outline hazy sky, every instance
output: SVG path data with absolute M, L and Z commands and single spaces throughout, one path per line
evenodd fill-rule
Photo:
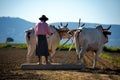
M 120 0 L 0 0 L 0 17 L 5 16 L 15 17 L 19 17 L 32 22 L 36 22 L 40 21 L 37 19 L 43 14 L 45 14 L 49 19 L 48 23 L 55 22 L 67 21 L 67 22 L 71 21 L 72 22 L 78 22 L 78 19 L 81 18 L 83 22 L 92 22 L 96 23 L 113 24 L 120 24 Z

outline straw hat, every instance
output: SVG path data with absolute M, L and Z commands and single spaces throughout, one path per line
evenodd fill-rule
M 49 19 L 44 15 L 42 15 L 39 19 L 39 20 L 43 20 L 47 21 Z

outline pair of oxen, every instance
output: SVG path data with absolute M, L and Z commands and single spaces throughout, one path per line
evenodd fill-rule
M 58 26 L 59 28 L 54 27 L 56 26 L 51 25 L 49 26 L 51 31 L 52 34 L 53 32 L 53 35 L 49 36 L 45 36 L 47 37 L 49 53 L 50 53 L 50 61 L 52 61 L 52 59 L 56 54 L 56 48 L 57 48 L 59 44 L 62 39 L 66 39 L 66 38 L 68 39 L 64 44 L 68 42 L 71 39 L 69 38 L 73 38 L 73 42 L 71 46 L 74 44 L 75 44 L 77 56 L 78 62 L 78 64 L 81 64 L 82 63 L 81 60 L 85 52 L 86 53 L 88 51 L 92 51 L 94 54 L 93 64 L 93 68 L 96 68 L 96 62 L 100 53 L 102 52 L 102 48 L 104 45 L 104 44 L 108 42 L 108 35 L 111 35 L 111 31 L 110 33 L 109 30 L 111 27 L 110 25 L 107 29 L 103 29 L 102 25 L 97 25 L 96 28 L 86 28 L 82 26 L 86 25 L 84 23 L 81 27 L 80 24 L 80 20 L 79 22 L 78 29 L 70 30 L 69 31 L 68 25 L 67 23 L 64 27 L 62 24 L 62 22 L 60 26 Z M 27 57 L 27 61 L 29 64 L 30 60 L 31 57 L 35 51 L 36 45 L 36 40 L 37 42 L 36 37 L 34 31 L 34 29 L 31 29 L 26 31 L 26 39 L 28 50 Z M 64 64 L 66 60 L 69 53 L 68 52 L 62 61 L 62 64 Z

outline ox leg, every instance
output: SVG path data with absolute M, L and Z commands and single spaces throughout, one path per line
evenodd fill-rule
M 30 63 L 30 59 L 31 55 L 30 48 L 28 48 L 28 52 L 26 56 L 27 63 Z
M 96 63 L 100 53 L 101 53 L 102 49 L 103 48 L 99 49 L 98 51 L 95 51 L 94 55 L 93 66 L 94 70 L 96 67 Z
M 53 62 L 51 55 L 51 53 L 48 58 L 50 62 Z
M 46 64 L 50 64 L 52 63 L 48 61 L 48 58 L 50 57 L 46 56 L 45 55 Z
M 79 57 L 80 53 L 80 49 L 79 45 L 75 43 L 76 48 L 77 58 L 78 63 L 79 63 L 80 55 Z
M 38 56 L 38 63 L 39 65 L 42 64 L 42 58 L 41 60 L 42 56 Z
M 30 59 L 35 51 L 35 47 L 28 47 L 28 52 L 26 57 L 27 59 L 27 63 L 30 63 Z
M 50 62 L 52 63 L 53 62 L 53 58 L 56 56 L 56 52 L 55 51 L 51 52 L 50 53 L 49 57 L 48 57 Z
M 52 63 L 53 61 L 53 56 L 52 58 L 51 53 L 48 57 L 49 62 Z
M 82 61 L 83 56 L 86 51 L 86 49 L 85 48 L 81 48 L 81 50 L 78 55 L 78 60 L 79 58 L 78 63 L 81 64 L 82 64 L 81 59 Z
M 76 48 L 77 58 L 78 63 L 79 63 L 80 55 L 79 57 L 80 53 L 80 49 Z

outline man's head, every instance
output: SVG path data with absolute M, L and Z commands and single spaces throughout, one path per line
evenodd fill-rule
M 43 15 L 38 19 L 42 21 L 47 21 L 49 19 L 44 15 Z

